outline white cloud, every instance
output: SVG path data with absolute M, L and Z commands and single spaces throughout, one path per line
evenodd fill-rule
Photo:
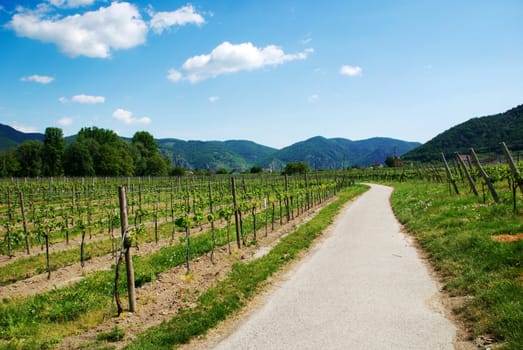
M 132 112 L 119 108 L 113 112 L 113 117 L 118 120 L 123 122 L 128 125 L 133 124 L 149 124 L 151 121 L 150 117 L 134 118 Z
M 196 13 L 194 7 L 191 5 L 187 5 L 182 7 L 175 11 L 169 12 L 161 12 L 155 13 L 152 11 L 148 12 L 152 17 L 149 24 L 150 27 L 155 33 L 160 34 L 166 29 L 172 26 L 183 26 L 187 24 L 195 24 L 200 25 L 206 22 L 200 14 Z
M 216 96 L 210 96 L 208 99 L 210 103 L 214 103 L 218 101 L 219 101 L 220 97 Z
M 362 68 L 358 66 L 343 65 L 340 69 L 339 73 L 342 75 L 350 76 L 352 77 L 356 76 L 360 76 L 362 73 Z
M 318 98 L 320 98 L 318 94 L 312 94 L 314 95 L 310 95 L 307 100 L 308 100 L 309 103 L 314 103 L 320 99 Z
M 178 71 L 174 69 L 169 69 L 167 77 L 170 80 L 176 82 L 180 81 L 183 79 L 183 75 Z
M 314 51 L 313 49 L 306 49 L 305 51 L 295 54 L 287 54 L 280 48 L 274 45 L 270 45 L 263 48 L 257 48 L 250 42 L 234 45 L 228 42 L 224 42 L 211 51 L 211 53 L 192 57 L 186 60 L 182 66 L 183 74 L 179 71 L 173 69 L 169 70 L 168 78 L 173 81 L 188 80 L 192 83 L 211 78 L 224 74 L 242 71 L 249 71 L 262 68 L 262 67 L 279 65 L 289 61 L 306 59 L 308 55 Z
M 105 97 L 101 96 L 93 96 L 82 94 L 78 95 L 76 95 L 71 98 L 72 103 L 73 102 L 87 104 L 91 104 L 104 103 L 105 101 Z
M 58 125 L 63 126 L 68 126 L 72 125 L 73 121 L 73 119 L 68 117 L 66 117 L 59 119 L 57 122 Z
M 109 58 L 112 50 L 128 49 L 140 45 L 145 42 L 148 29 L 139 12 L 135 6 L 129 3 L 116 1 L 107 7 L 102 7 L 97 10 L 60 18 L 56 16 L 52 17 L 47 16 L 43 11 L 28 11 L 20 8 L 19 12 L 13 16 L 7 27 L 15 31 L 20 36 L 39 40 L 56 44 L 65 54 L 73 57 L 82 55 L 88 57 Z M 78 3 L 83 1 L 68 1 L 69 4 Z
M 22 76 L 21 81 L 29 81 L 36 82 L 42 84 L 48 84 L 54 81 L 55 78 L 50 76 L 35 75 L 32 75 L 30 76 L 23 77 Z
M 95 0 L 49 0 L 49 3 L 56 7 L 65 8 L 75 8 L 84 6 L 88 6 L 93 4 Z
M 69 100 L 65 97 L 62 97 L 58 98 L 58 101 L 63 104 L 67 103 L 68 101 Z

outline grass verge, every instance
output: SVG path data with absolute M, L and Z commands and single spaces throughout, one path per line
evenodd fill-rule
M 498 242 L 492 239 L 492 235 L 501 234 L 512 235 L 523 232 L 522 213 L 513 213 L 512 204 L 509 200 L 499 204 L 482 204 L 480 199 L 470 194 L 450 195 L 446 184 L 431 184 L 424 182 L 394 184 L 395 190 L 391 199 L 393 209 L 398 218 L 417 239 L 422 247 L 428 254 L 432 264 L 442 277 L 445 284 L 444 288 L 452 296 L 468 296 L 464 305 L 455 311 L 468 323 L 473 339 L 484 334 L 500 343 L 501 349 L 518 350 L 523 349 L 523 240 L 506 243 Z
M 324 208 L 312 219 L 281 240 L 268 254 L 263 257 L 247 263 L 236 263 L 228 277 L 204 293 L 199 299 L 196 307 L 182 310 L 172 319 L 139 335 L 137 340 L 125 349 L 171 349 L 177 345 L 187 343 L 192 337 L 203 334 L 246 304 L 261 287 L 268 277 L 295 258 L 299 252 L 309 247 L 312 243 L 332 222 L 335 216 L 347 201 L 364 192 L 368 188 L 364 186 L 353 186 L 341 192 L 338 199 Z

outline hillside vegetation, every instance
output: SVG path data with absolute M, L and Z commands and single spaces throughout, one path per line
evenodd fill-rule
M 364 140 L 356 141 L 340 138 L 333 138 L 329 139 L 319 136 L 300 142 L 298 142 L 279 151 L 274 154 L 263 163 L 265 165 L 294 162 L 306 162 L 310 168 L 317 169 L 336 169 L 345 168 L 351 166 L 368 166 L 374 164 L 383 164 L 385 160 L 388 156 L 401 155 L 414 148 L 420 145 L 420 143 L 414 142 L 409 142 L 387 138 L 372 138 Z
M 216 171 L 220 169 L 246 171 L 255 166 L 272 169 L 278 171 L 284 169 L 289 162 L 305 162 L 311 169 L 338 169 L 353 166 L 367 166 L 375 164 L 384 164 L 387 157 L 397 155 L 399 156 L 420 145 L 419 143 L 386 138 L 373 138 L 356 141 L 340 138 L 333 138 L 329 139 L 318 136 L 291 145 L 280 150 L 245 140 L 211 141 L 186 141 L 174 138 L 162 139 L 154 139 L 161 155 L 173 166 L 193 170 L 197 169 L 201 170 Z M 14 148 L 18 148 L 25 142 L 33 142 L 23 146 L 31 150 L 39 148 L 39 144 L 44 140 L 44 134 L 27 134 L 16 130 L 8 126 L 0 124 L 0 150 L 4 151 L 3 157 L 6 164 L 21 156 L 20 152 L 15 152 Z M 78 146 L 78 135 L 72 135 L 64 138 L 68 149 L 73 145 Z M 119 151 L 127 149 L 133 142 L 131 138 L 120 137 L 123 142 L 118 148 Z M 117 135 L 110 130 L 94 128 L 104 133 Z M 113 175 L 132 173 L 133 170 L 115 173 Z M 91 156 L 96 164 L 96 151 Z M 15 174 L 18 171 L 4 171 L 4 173 Z M 95 168 L 93 172 L 99 175 Z M 95 163 L 91 166 L 96 168 Z M 131 154 L 136 155 L 136 151 Z
M 501 151 L 499 146 L 500 142 L 505 142 L 512 151 L 516 151 L 523 150 L 523 105 L 521 105 L 502 113 L 494 115 L 470 119 L 466 122 L 455 126 L 440 134 L 421 146 L 409 152 L 402 157 L 406 160 L 410 160 L 423 162 L 427 162 L 440 159 L 440 153 L 451 154 L 455 152 L 459 152 L 463 153 L 468 152 L 471 147 L 481 153 L 498 153 Z

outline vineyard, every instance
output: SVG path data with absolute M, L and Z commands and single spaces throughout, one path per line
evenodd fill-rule
M 332 173 L 317 173 L 303 176 L 266 176 L 143 178 L 94 178 L 12 179 L 1 182 L 2 193 L 0 210 L 2 239 L 1 246 L 0 294 L 3 300 L 0 310 L 0 348 L 38 348 L 60 343 L 63 337 L 94 328 L 108 319 L 128 311 L 141 312 L 130 292 L 134 288 L 145 289 L 159 280 L 168 270 L 177 269 L 188 283 L 212 269 L 216 275 L 225 273 L 218 269 L 243 257 L 269 235 L 282 235 L 281 228 L 295 224 L 328 202 L 342 189 L 352 184 L 347 175 Z M 135 266 L 131 276 L 119 272 L 120 266 Z M 179 303 L 185 304 L 195 296 L 179 295 Z M 71 276 L 64 272 L 76 266 L 79 274 Z M 132 259 L 123 263 L 124 255 L 133 251 Z M 126 210 L 122 211 L 122 198 Z
M 0 348 L 13 349 L 58 348 L 120 348 L 125 345 L 139 349 L 150 343 L 156 349 L 186 342 L 194 335 L 201 334 L 241 306 L 274 270 L 297 254 L 293 245 L 277 249 L 279 256 L 260 260 L 280 239 L 338 197 L 342 197 L 336 207 L 366 189 L 353 183 L 376 182 L 392 184 L 396 189 L 392 202 L 396 215 L 414 234 L 432 232 L 419 238 L 422 245 L 436 260 L 432 262 L 443 275 L 447 290 L 457 297 L 474 296 L 473 301 L 453 311 L 471 320 L 473 334 L 491 334 L 498 339 L 518 344 L 510 330 L 521 325 L 521 282 L 521 240 L 508 244 L 490 239 L 502 233 L 517 236 L 521 231 L 521 163 L 501 163 L 482 165 L 472 152 L 466 157 L 459 155 L 436 163 L 390 168 L 349 169 L 335 172 L 320 171 L 298 176 L 262 175 L 119 178 L 74 178 L 4 179 L 0 184 L 0 298 Z M 474 278 L 490 286 L 497 285 L 501 275 L 510 275 L 500 286 L 508 290 L 507 295 L 495 294 L 516 311 L 499 316 L 492 310 L 493 300 L 488 298 L 489 305 L 480 304 L 487 292 Z M 306 229 L 294 244 L 307 246 L 321 228 L 312 237 Z M 433 247 L 446 251 L 454 245 L 461 247 L 449 258 Z M 492 264 L 477 269 L 477 259 Z M 482 241 L 480 249 L 476 232 L 482 232 Z M 474 259 L 460 254 L 467 254 L 471 248 Z M 441 236 L 448 240 L 440 247 Z M 462 268 L 464 276 L 454 274 Z M 322 225 L 328 225 L 333 213 Z M 452 231 L 457 241 L 447 235 Z

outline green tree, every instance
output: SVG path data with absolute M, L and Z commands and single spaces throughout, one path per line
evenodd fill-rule
M 132 140 L 132 144 L 138 147 L 142 155 L 146 158 L 158 153 L 158 146 L 154 138 L 149 132 L 145 131 L 137 131 L 133 136 Z
M 86 144 L 81 142 L 75 141 L 67 148 L 64 157 L 64 168 L 66 176 L 94 176 L 95 174 L 93 159 Z
M 176 167 L 171 168 L 169 174 L 171 176 L 184 176 L 186 171 L 183 167 L 179 166 L 174 166 Z
M 158 153 L 157 153 L 148 158 L 147 157 L 146 168 L 146 175 L 155 176 L 164 176 L 168 175 L 168 166 L 166 160 Z
M 42 175 L 42 142 L 34 140 L 29 140 L 24 142 L 19 146 L 18 146 L 15 152 L 17 160 L 20 166 L 16 176 L 25 177 L 37 177 Z
M 128 142 L 121 139 L 117 134 L 110 130 L 93 127 L 89 128 L 82 128 L 78 134 L 77 141 L 86 147 L 93 161 L 93 166 L 96 176 L 129 176 L 134 174 L 134 162 L 131 156 L 131 148 Z
M 258 166 L 253 166 L 252 168 L 251 166 L 250 172 L 251 174 L 262 173 L 263 171 L 262 167 Z
M 63 158 L 66 147 L 66 143 L 61 129 L 59 128 L 48 127 L 45 131 L 42 153 L 43 169 L 43 176 L 59 176 L 63 174 Z
M 133 153 L 133 158 L 135 165 L 135 175 L 140 176 L 165 176 L 168 172 L 169 162 L 161 156 L 158 147 L 158 145 L 151 134 L 145 131 L 140 131 L 135 133 L 132 139 L 132 145 L 135 151 Z
M 388 167 L 392 167 L 396 166 L 393 164 L 395 164 L 394 159 L 392 156 L 388 156 L 385 161 L 386 166 Z
M 11 148 L 4 152 L 0 157 L 0 177 L 14 176 L 18 173 L 20 169 L 20 165 L 16 156 L 16 148 Z
M 222 167 L 220 169 L 219 167 L 216 171 L 216 174 L 229 174 L 230 172 L 230 171 Z
M 305 174 L 308 170 L 309 168 L 307 163 L 303 162 L 289 162 L 291 163 L 287 163 L 283 172 L 283 174 L 291 175 L 296 174 Z
M 123 144 L 119 147 L 109 144 L 100 145 L 100 154 L 95 164 L 96 175 L 101 176 L 129 176 L 133 175 L 134 168 L 133 164 L 134 164 L 127 147 Z

